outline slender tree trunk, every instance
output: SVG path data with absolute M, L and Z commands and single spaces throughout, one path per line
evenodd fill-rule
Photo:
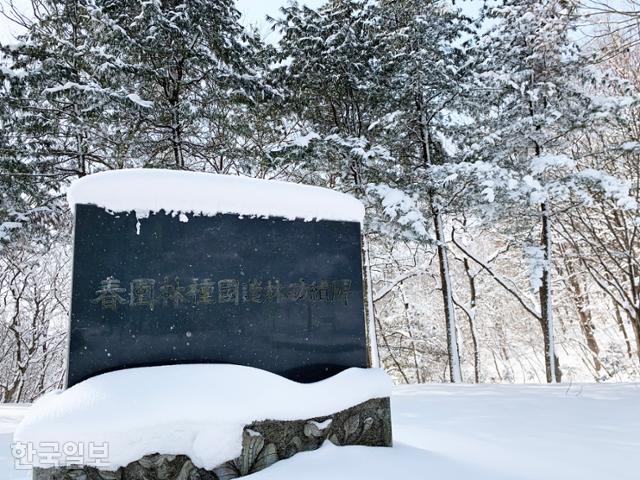
M 373 298 L 372 275 L 371 271 L 370 248 L 366 233 L 362 236 L 363 240 L 363 244 L 364 264 L 366 281 L 365 286 L 366 290 L 367 326 L 368 343 L 369 347 L 370 363 L 371 367 L 376 368 L 380 368 L 380 360 L 377 340 L 374 303 Z
M 542 276 L 542 284 L 539 290 L 539 294 L 541 310 L 541 324 L 543 332 L 546 377 L 548 383 L 556 383 L 561 381 L 561 373 L 557 356 L 555 352 L 553 311 L 552 271 L 552 237 L 550 213 L 548 203 L 544 202 L 541 206 L 542 225 L 541 244 L 544 254 L 544 260 Z
M 616 322 L 623 336 L 625 343 L 628 357 L 631 358 L 633 355 L 633 353 L 630 340 L 625 327 L 623 318 L 618 305 L 616 302 L 612 302 L 615 310 L 615 316 Z
M 453 383 L 462 383 L 462 378 L 456 328 L 456 322 L 451 278 L 449 268 L 448 255 L 445 243 L 445 234 L 442 216 L 438 208 L 432 202 L 432 210 L 437 246 L 437 250 L 439 262 L 439 270 L 444 306 L 446 326 L 448 351 L 450 381 Z
M 636 352 L 639 359 L 640 359 L 640 308 L 634 308 L 634 315 L 629 315 L 633 330 L 636 342 Z
M 595 327 L 591 313 L 588 307 L 588 298 L 577 275 L 573 262 L 562 251 L 564 259 L 564 263 L 567 275 L 567 285 L 575 307 L 580 327 L 585 339 L 587 346 L 591 352 L 596 376 L 598 378 L 602 365 L 599 358 L 600 351 L 595 334 Z
M 450 382 L 455 383 L 462 383 L 462 378 L 456 329 L 456 322 L 452 286 L 448 261 L 444 225 L 441 211 L 435 202 L 431 193 L 429 199 L 436 237 L 441 289 L 443 297 L 448 349 L 449 370 Z M 428 169 L 433 165 L 430 144 L 430 135 L 421 100 L 416 105 L 420 118 L 419 129 L 422 163 Z
M 468 258 L 464 258 L 463 263 L 468 280 L 470 295 L 470 305 L 468 319 L 473 348 L 474 364 L 474 377 L 475 383 L 479 383 L 479 377 L 480 365 L 479 352 L 476 332 L 475 329 L 475 319 L 477 299 L 477 292 L 475 280 L 475 276 L 471 272 Z
M 78 177 L 84 177 L 86 174 L 86 161 L 84 151 L 84 143 L 82 139 L 82 134 L 76 134 L 77 152 L 77 159 Z
M 181 134 L 180 121 L 177 104 L 173 109 L 172 116 L 172 143 L 174 159 L 175 164 L 176 168 L 180 169 L 184 168 L 184 161 L 182 147 L 183 147 L 182 142 Z
M 404 309 L 404 317 L 407 330 L 411 344 L 411 348 L 416 375 L 416 379 L 417 383 L 422 383 L 422 379 L 421 377 L 417 351 L 409 314 L 409 304 L 405 294 L 403 286 L 403 282 L 400 282 L 399 287 Z
M 500 382 L 504 381 L 503 380 L 502 374 L 501 374 L 499 365 L 498 364 L 496 356 L 495 351 L 492 350 L 492 356 L 495 370 L 497 375 Z
M 392 349 L 390 345 L 387 337 L 381 324 L 379 319 L 375 319 L 378 324 L 380 333 L 383 343 L 387 350 L 392 361 L 396 367 L 403 378 L 406 384 L 409 384 L 410 382 L 401 365 L 393 353 Z

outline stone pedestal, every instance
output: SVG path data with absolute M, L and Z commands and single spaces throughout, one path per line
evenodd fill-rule
M 286 421 L 268 420 L 251 423 L 244 428 L 241 455 L 222 464 L 211 470 L 197 468 L 187 456 L 157 453 L 145 457 L 115 471 L 99 470 L 93 467 L 78 466 L 47 468 L 34 468 L 33 480 L 229 480 L 260 471 L 278 461 L 290 457 L 299 452 L 315 450 L 326 440 L 340 446 L 353 445 L 388 447 L 392 445 L 392 430 L 389 398 L 375 398 L 332 415 L 302 420 Z

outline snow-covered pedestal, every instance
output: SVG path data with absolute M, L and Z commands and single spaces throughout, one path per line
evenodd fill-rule
M 309 384 L 301 384 L 258 369 L 233 365 L 176 365 L 123 370 L 93 377 L 65 391 L 52 393 L 37 401 L 15 433 L 15 441 L 31 444 L 37 454 L 34 460 L 34 480 L 90 479 L 95 480 L 220 480 L 234 478 L 258 471 L 302 451 L 316 450 L 325 440 L 337 445 L 391 446 L 390 379 L 381 369 L 350 369 L 326 380 Z M 44 444 L 61 446 L 53 464 L 50 448 L 40 456 L 40 450 Z M 107 446 L 107 454 L 92 458 L 89 450 L 97 445 Z

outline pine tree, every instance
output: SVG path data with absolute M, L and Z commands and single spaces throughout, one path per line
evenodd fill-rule
M 274 93 L 262 80 L 258 63 L 261 41 L 257 36 L 246 33 L 238 22 L 239 14 L 232 0 L 181 2 L 138 2 L 123 0 L 46 0 L 45 6 L 18 45 L 2 47 L 9 66 L 1 74 L 11 85 L 5 98 L 14 115 L 7 115 L 11 130 L 21 137 L 21 157 L 34 156 L 43 168 L 61 174 L 82 176 L 92 170 L 136 166 L 162 166 L 176 168 L 219 169 L 219 162 L 211 162 L 211 155 L 229 149 L 227 140 L 242 132 L 235 128 L 244 111 Z
M 452 46 L 466 29 L 465 19 L 441 2 L 398 1 L 373 3 L 348 0 L 334 0 L 318 11 L 297 7 L 285 8 L 286 17 L 278 24 L 283 31 L 281 46 L 282 58 L 288 60 L 281 70 L 292 96 L 293 111 L 308 134 L 305 142 L 294 144 L 294 151 L 304 153 L 310 177 L 356 194 L 365 200 L 370 212 L 368 229 L 434 244 L 438 253 L 450 359 L 450 376 L 452 381 L 461 381 L 455 319 L 443 213 L 447 202 L 434 189 L 430 177 L 432 167 L 449 160 L 443 146 L 451 123 L 450 115 L 464 92 L 462 78 L 465 73 L 462 50 Z M 389 230 L 388 213 L 394 218 L 396 228 Z M 424 217 L 432 219 L 433 228 L 425 226 Z M 402 208 L 390 201 L 391 197 L 398 199 Z
M 312 176 L 312 182 L 336 187 L 362 197 L 366 181 L 363 169 L 363 153 L 373 147 L 369 141 L 368 128 L 376 119 L 376 45 L 374 33 L 367 24 L 369 12 L 366 1 L 358 0 L 332 0 L 317 11 L 295 5 L 282 9 L 283 18 L 273 24 L 283 32 L 279 47 L 279 64 L 273 73 L 288 91 L 287 108 L 290 113 L 289 122 L 296 125 L 301 137 L 291 141 L 283 156 L 283 161 L 303 170 L 301 174 Z
M 113 149 L 105 140 L 102 125 L 107 114 L 104 107 L 116 93 L 103 86 L 104 75 L 91 66 L 94 45 L 87 34 L 90 29 L 87 10 L 76 2 L 45 2 L 34 13 L 36 17 L 32 25 L 16 44 L 1 46 L 0 95 L 0 164 L 2 191 L 0 214 L 4 227 L 0 227 L 0 236 L 35 219 L 39 221 L 54 221 L 59 212 L 59 187 L 66 177 L 86 174 L 96 164 L 106 164 L 111 160 Z M 48 220 L 42 217 L 48 212 L 56 214 Z
M 255 173 L 259 152 L 247 153 L 269 143 L 272 130 L 259 116 L 279 93 L 262 81 L 269 53 L 256 35 L 246 33 L 238 23 L 239 15 L 232 0 L 189 2 L 140 2 L 113 0 L 44 0 L 34 8 L 34 20 L 16 44 L 1 46 L 0 73 L 0 149 L 2 196 L 0 207 L 0 237 L 7 240 L 10 232 L 36 214 L 61 208 L 59 191 L 68 179 L 100 170 L 142 166 L 198 169 L 207 171 Z
M 488 9 L 484 14 L 495 24 L 484 36 L 479 46 L 487 54 L 477 78 L 480 108 L 477 113 L 477 131 L 481 139 L 470 146 L 470 158 L 481 159 L 510 171 L 518 178 L 517 189 L 514 183 L 502 186 L 511 192 L 511 202 L 507 202 L 515 233 L 527 234 L 531 226 L 527 219 L 538 225 L 539 237 L 535 239 L 527 237 L 525 251 L 529 259 L 531 287 L 538 297 L 538 310 L 535 314 L 543 333 L 547 382 L 554 383 L 562 378 L 555 347 L 553 312 L 554 298 L 553 279 L 554 222 L 560 212 L 587 201 L 593 190 L 602 191 L 624 202 L 627 193 L 622 183 L 599 171 L 579 169 L 576 161 L 568 156 L 572 139 L 582 129 L 606 118 L 611 112 L 610 105 L 602 103 L 589 93 L 587 86 L 595 80 L 588 57 L 582 54 L 571 39 L 576 3 L 568 0 L 533 1 L 527 0 L 504 0 L 501 4 Z M 618 185 L 614 192 L 610 185 Z
M 459 12 L 440 2 L 423 2 L 408 0 L 391 2 L 381 1 L 376 15 L 383 38 L 384 54 L 380 61 L 386 67 L 385 89 L 390 95 L 384 99 L 389 113 L 377 126 L 385 138 L 385 145 L 398 160 L 401 174 L 396 176 L 393 186 L 417 196 L 425 207 L 420 207 L 421 213 L 431 219 L 433 238 L 438 257 L 440 288 L 442 293 L 448 345 L 450 380 L 454 382 L 462 382 L 452 281 L 447 242 L 446 212 L 449 200 L 444 190 L 437 188 L 433 172 L 435 166 L 454 161 L 447 150 L 454 122 L 451 115 L 464 108 L 466 77 L 469 67 L 460 36 L 468 31 L 468 22 Z
M 127 79 L 136 86 L 135 97 L 129 97 L 142 108 L 127 111 L 130 123 L 140 125 L 140 136 L 136 143 L 137 154 L 150 166 L 161 166 L 180 169 L 189 168 L 206 169 L 214 148 L 224 148 L 224 144 L 213 144 L 219 130 L 234 124 L 234 105 L 256 101 L 256 95 L 265 93 L 254 67 L 259 39 L 246 33 L 238 22 L 240 14 L 235 8 L 233 0 L 198 0 L 185 3 L 176 1 L 143 3 L 127 0 L 97 1 L 95 15 L 103 30 L 102 41 L 114 51 L 119 52 L 114 61 L 122 63 Z
M 3 97 L 11 113 L 4 119 L 15 137 L 13 154 L 20 158 L 37 163 L 41 172 L 57 173 L 61 176 L 83 176 L 98 167 L 109 167 L 122 161 L 122 156 L 118 154 L 135 133 L 134 125 L 124 125 L 117 107 L 119 102 L 130 102 L 136 94 L 132 86 L 122 83 L 121 66 L 102 42 L 102 32 L 95 20 L 95 6 L 89 2 L 50 0 L 36 11 L 36 18 L 25 35 L 21 36 L 17 44 L 1 47 L 9 67 L 3 70 L 8 86 Z M 128 132 L 120 136 L 117 132 Z

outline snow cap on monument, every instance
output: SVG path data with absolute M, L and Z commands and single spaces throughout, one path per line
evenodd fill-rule
M 268 217 L 283 217 L 289 219 L 349 221 L 362 223 L 365 213 L 363 204 L 352 196 L 325 188 L 279 181 L 227 175 L 155 169 L 124 169 L 93 174 L 74 181 L 66 195 L 72 211 L 76 204 L 92 204 L 114 212 L 126 212 L 133 211 L 144 213 L 161 211 L 179 213 L 191 213 L 211 216 L 222 213 Z

